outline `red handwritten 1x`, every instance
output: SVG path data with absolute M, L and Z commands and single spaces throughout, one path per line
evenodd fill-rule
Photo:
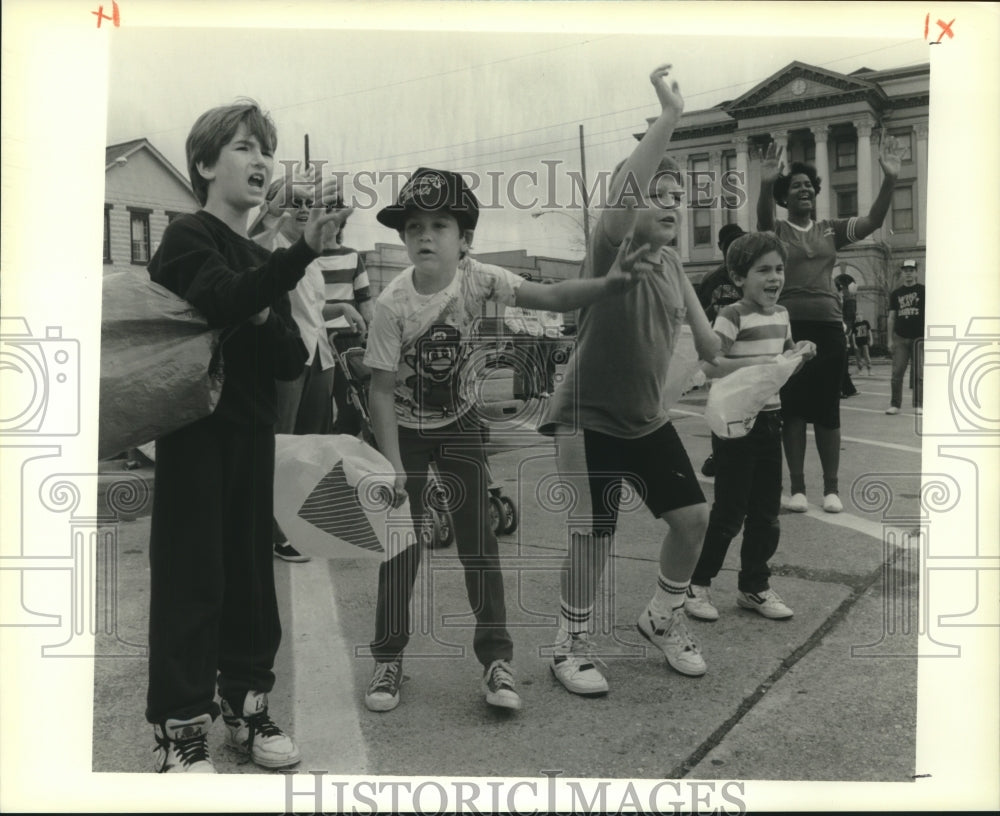
M 940 43 L 946 34 L 950 39 L 954 37 L 954 34 L 951 28 L 955 21 L 955 17 L 947 23 L 939 19 L 936 22 L 938 26 L 943 30 L 934 44 Z M 925 17 L 925 22 L 924 39 L 927 39 L 929 32 L 930 14 L 928 13 Z
M 120 15 L 118 5 L 116 0 L 112 0 L 113 9 L 112 10 L 112 16 L 105 15 L 103 9 L 104 9 L 103 5 L 100 5 L 97 11 L 90 12 L 97 16 L 97 27 L 100 28 L 102 24 L 102 20 L 108 20 L 113 22 L 114 27 L 120 27 Z

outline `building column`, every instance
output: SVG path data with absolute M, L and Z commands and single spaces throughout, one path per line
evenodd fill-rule
M 722 156 L 721 151 L 711 151 L 709 155 L 710 171 L 712 178 L 712 197 L 713 205 L 711 211 L 711 236 L 713 244 L 717 244 L 717 237 L 722 225 L 722 202 L 721 175 L 722 171 L 721 160 Z M 713 254 L 718 249 L 716 245 Z
M 736 151 L 736 171 L 741 174 L 743 189 L 746 196 L 744 204 L 737 209 L 737 224 L 745 231 L 751 231 L 751 214 L 754 208 L 750 201 L 756 202 L 757 190 L 754 194 L 751 198 L 749 165 L 748 136 L 744 134 L 737 134 L 733 140 Z M 756 227 L 756 218 L 752 225 Z
M 858 210 L 859 216 L 867 215 L 873 202 L 874 177 L 873 173 L 871 143 L 870 139 L 874 124 L 872 120 L 867 117 L 854 122 L 857 135 L 857 188 Z
M 832 195 L 828 146 L 829 124 L 811 126 L 811 130 L 815 143 L 815 169 L 821 180 L 821 192 L 817 195 L 816 206 L 816 217 L 818 221 L 830 218 L 832 209 L 831 205 Z
M 926 245 L 926 216 L 928 203 L 927 199 L 928 171 L 928 122 L 919 122 L 914 127 L 916 138 L 917 186 L 917 200 L 915 204 L 915 214 L 918 222 L 917 241 L 919 245 Z

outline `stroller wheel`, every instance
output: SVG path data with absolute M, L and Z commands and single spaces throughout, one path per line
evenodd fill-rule
M 490 495 L 488 508 L 489 512 L 490 525 L 492 532 L 496 535 L 502 534 L 503 528 L 504 512 L 500 500 L 496 496 Z
M 509 535 L 516 531 L 518 524 L 518 515 L 516 507 L 512 500 L 504 495 L 499 498 L 501 509 L 501 517 L 502 521 L 501 530 L 501 534 L 505 535 Z

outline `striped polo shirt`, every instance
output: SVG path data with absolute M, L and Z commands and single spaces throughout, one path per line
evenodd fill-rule
M 314 263 L 321 269 L 325 284 L 325 300 L 326 304 L 344 302 L 356 305 L 370 299 L 368 275 L 362 257 L 356 250 L 342 246 L 332 249 L 324 249 Z M 350 328 L 346 318 L 339 317 L 326 321 L 327 330 L 345 330 Z
M 722 342 L 721 354 L 728 358 L 736 358 L 761 356 L 774 357 L 795 346 L 792 339 L 788 311 L 782 306 L 776 305 L 772 313 L 765 315 L 758 306 L 741 301 L 722 307 L 715 320 L 714 327 Z M 767 402 L 761 410 L 777 410 L 781 405 L 779 395 L 775 393 Z

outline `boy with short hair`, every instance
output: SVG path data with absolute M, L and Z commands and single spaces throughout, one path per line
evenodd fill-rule
M 217 682 L 229 744 L 263 767 L 276 768 L 297 764 L 300 754 L 294 742 L 269 718 L 267 696 L 274 683 L 273 665 L 281 634 L 271 556 L 274 457 L 275 379 L 298 376 L 306 353 L 290 313 L 287 292 L 293 289 L 316 254 L 321 228 L 332 216 L 311 210 L 303 237 L 286 250 L 269 253 L 247 237 L 247 214 L 261 203 L 271 177 L 276 139 L 275 125 L 254 101 L 207 110 L 194 124 L 185 145 L 192 187 L 203 209 L 172 221 L 148 267 L 149 276 L 198 308 L 212 327 L 223 328 L 221 351 L 225 377 L 219 402 L 212 415 L 158 439 L 150 545 L 149 679 L 146 714 L 156 736 L 155 765 L 158 772 L 215 772 L 207 748 L 207 732 L 220 710 L 214 699 Z
M 762 408 L 746 437 L 725 440 L 712 434 L 712 448 L 716 465 L 715 494 L 704 542 L 684 603 L 687 614 L 705 620 L 716 620 L 720 616 L 709 594 L 710 581 L 719 574 L 731 541 L 743 527 L 737 604 L 770 619 L 787 619 L 794 614 L 769 585 L 770 570 L 767 563 L 776 550 L 780 534 L 779 521 L 782 469 L 780 398 L 776 391 Z M 709 377 L 720 377 L 747 366 L 774 364 L 776 356 L 795 352 L 787 309 L 777 304 L 784 282 L 785 245 L 772 233 L 752 233 L 736 239 L 727 252 L 726 264 L 733 282 L 742 292 L 742 300 L 721 309 L 713 326 L 722 343 L 722 354 L 713 366 L 705 366 Z M 807 341 L 802 341 L 803 361 L 816 353 Z
M 607 693 L 607 680 L 596 666 L 589 639 L 589 625 L 597 589 L 609 557 L 617 521 L 621 479 L 632 481 L 652 513 L 669 525 L 660 549 L 659 574 L 653 597 L 637 621 L 638 632 L 662 652 L 672 669 L 694 677 L 707 671 L 700 650 L 688 632 L 683 609 L 684 596 L 701 547 L 708 516 L 705 498 L 663 401 L 669 364 L 684 323 L 690 324 L 699 357 L 711 361 L 720 347 L 677 254 L 668 245 L 678 234 L 684 190 L 678 165 L 664 155 L 684 107 L 676 80 L 668 80 L 671 65 L 663 65 L 649 76 L 663 109 L 634 150 L 611 178 L 610 206 L 603 211 L 594 230 L 581 273 L 583 281 L 597 281 L 616 273 L 625 246 L 639 247 L 627 255 L 646 275 L 622 298 L 599 303 L 580 311 L 576 346 L 561 383 L 548 403 L 539 431 L 556 436 L 558 470 L 578 498 L 574 515 L 586 529 L 572 532 L 562 580 L 559 626 L 550 668 L 568 691 L 589 697 Z
M 858 361 L 858 374 L 861 375 L 866 367 L 868 376 L 871 376 L 871 364 L 869 348 L 871 335 L 871 324 L 865 318 L 855 320 L 852 331 L 857 352 Z
M 912 359 L 913 389 L 913 400 L 916 415 L 922 414 L 923 380 L 921 345 L 923 341 L 926 303 L 926 289 L 918 280 L 916 259 L 905 259 L 901 266 L 902 285 L 891 292 L 888 316 L 888 348 L 892 362 L 890 407 L 884 413 L 891 415 L 898 414 L 902 404 L 903 378 Z
M 369 404 L 375 439 L 395 471 L 394 488 L 397 507 L 408 495 L 415 526 L 422 523 L 428 465 L 433 459 L 443 481 L 465 487 L 449 504 L 469 601 L 476 618 L 473 651 L 484 668 L 483 684 L 487 703 L 500 708 L 520 709 L 510 664 L 514 647 L 507 629 L 504 593 L 497 543 L 487 514 L 487 468 L 469 380 L 475 373 L 474 366 L 465 366 L 469 340 L 486 301 L 535 309 L 567 311 L 629 288 L 633 280 L 624 270 L 601 279 L 564 282 L 550 286 L 526 281 L 506 269 L 481 263 L 467 257 L 479 216 L 478 202 L 458 172 L 419 168 L 399 193 L 397 202 L 376 214 L 381 224 L 398 231 L 412 264 L 389 283 L 377 299 L 364 362 L 372 370 Z M 403 652 L 410 637 L 410 601 L 420 559 L 420 545 L 411 547 L 380 566 L 375 632 L 371 647 L 376 664 L 364 701 L 370 711 L 387 711 L 398 706 Z

